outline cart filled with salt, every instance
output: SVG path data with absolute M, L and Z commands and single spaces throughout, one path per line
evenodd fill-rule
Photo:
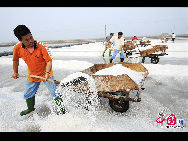
M 138 102 L 142 101 L 141 100 L 140 95 L 143 88 L 144 82 L 148 74 L 148 70 L 140 63 L 129 63 L 119 62 L 121 63 L 99 64 L 95 64 L 92 66 L 78 73 L 73 74 L 74 76 L 77 75 L 77 78 L 73 79 L 70 76 L 70 78 L 66 80 L 66 79 L 61 82 L 61 87 L 72 86 L 73 86 L 73 90 L 76 92 L 81 93 L 88 95 L 97 94 L 98 97 L 104 97 L 109 99 L 109 104 L 112 109 L 118 112 L 124 112 L 128 110 L 129 106 L 129 101 Z

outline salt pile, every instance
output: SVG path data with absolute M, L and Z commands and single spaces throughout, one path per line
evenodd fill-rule
M 126 67 L 122 66 L 122 64 L 118 64 L 114 65 L 111 67 L 97 71 L 95 74 L 92 75 L 111 75 L 115 76 L 119 75 L 126 74 L 139 86 L 141 86 L 143 82 L 144 78 L 145 72 L 138 72 L 130 69 Z

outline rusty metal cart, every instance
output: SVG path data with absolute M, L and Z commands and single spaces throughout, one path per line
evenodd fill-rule
M 138 72 L 144 72 L 143 80 L 143 82 L 148 74 L 148 70 L 140 63 L 129 63 L 119 62 L 121 63 L 101 64 L 95 64 L 92 66 L 80 72 L 85 73 L 94 78 L 95 84 L 98 92 L 98 96 L 101 97 L 108 98 L 110 107 L 115 111 L 120 112 L 125 112 L 128 110 L 129 106 L 129 101 L 138 102 L 142 101 L 141 100 L 140 96 L 141 92 L 144 88 L 142 88 L 143 84 L 142 86 L 138 86 L 127 74 L 117 75 L 119 76 L 107 75 L 94 75 L 97 71 L 111 67 L 116 64 L 122 64 L 122 66 Z M 76 93 L 77 92 L 81 92 L 83 93 L 89 90 L 88 85 L 87 79 L 83 77 L 79 77 L 79 78 L 74 80 L 71 82 L 69 82 L 63 86 L 74 85 Z M 135 97 L 131 97 L 131 92 L 133 92 L 134 90 Z
M 140 44 L 137 44 L 142 46 L 140 47 L 144 46 L 144 47 L 152 44 L 149 44 L 152 42 L 150 40 L 144 41 L 140 40 Z
M 156 45 L 151 47 L 153 47 L 153 48 L 146 50 L 140 51 L 140 54 L 142 58 L 143 56 L 142 61 L 143 64 L 145 62 L 145 58 L 147 57 L 151 59 L 151 63 L 156 64 L 158 63 L 160 58 L 159 57 L 159 56 L 163 56 L 168 55 L 166 52 L 166 51 L 168 48 L 168 46 L 164 45 Z M 158 52 L 160 53 L 157 53 Z
M 130 49 L 125 51 L 126 56 L 128 59 L 128 57 L 133 55 L 133 53 L 137 55 L 138 57 L 142 57 L 142 59 L 141 63 L 144 63 L 145 62 L 145 58 L 147 57 L 151 59 L 151 63 L 156 64 L 158 63 L 160 58 L 159 57 L 159 56 L 163 56 L 168 55 L 166 52 L 166 51 L 168 48 L 168 46 L 166 45 L 154 45 L 156 46 L 151 46 L 153 47 L 148 49 L 142 50 L 138 49 L 138 51 L 137 51 L 134 49 Z

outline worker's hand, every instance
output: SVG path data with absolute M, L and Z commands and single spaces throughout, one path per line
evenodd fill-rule
M 46 73 L 45 76 L 45 80 L 43 81 L 48 81 L 46 80 L 50 78 L 49 73 Z
M 121 54 L 121 51 L 119 51 L 119 54 Z
M 12 76 L 12 78 L 17 79 L 19 74 L 18 73 L 14 73 Z

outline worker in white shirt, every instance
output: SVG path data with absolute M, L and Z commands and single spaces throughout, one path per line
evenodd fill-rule
M 112 60 L 115 59 L 116 56 L 119 52 L 120 56 L 120 61 L 123 62 L 124 60 L 124 51 L 122 46 L 124 45 L 124 38 L 122 37 L 123 33 L 122 32 L 118 32 L 118 36 L 113 36 L 109 41 L 109 45 L 111 42 L 115 42 L 115 46 L 113 47 L 114 49 L 113 55 L 110 60 L 110 63 L 112 63 Z
M 173 43 L 174 43 L 176 35 L 174 34 L 176 33 L 172 33 L 172 39 Z

